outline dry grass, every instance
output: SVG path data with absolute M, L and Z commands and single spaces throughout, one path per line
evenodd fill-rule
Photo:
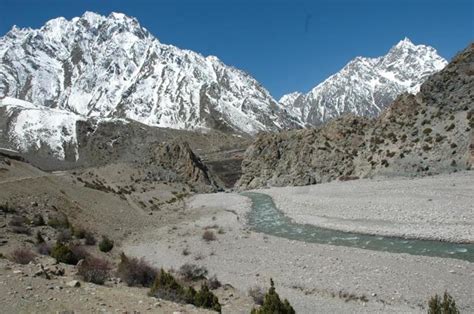
M 33 261 L 36 256 L 30 249 L 24 248 L 16 248 L 11 254 L 11 260 L 16 263 L 21 264 L 27 264 Z

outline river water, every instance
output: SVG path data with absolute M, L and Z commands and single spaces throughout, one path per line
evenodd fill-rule
M 474 244 L 461 244 L 429 240 L 420 240 L 378 236 L 353 233 L 321 228 L 313 225 L 296 223 L 284 215 L 281 211 L 277 209 L 271 197 L 265 194 L 252 192 L 246 192 L 241 194 L 248 197 L 252 200 L 252 208 L 248 216 L 248 222 L 252 229 L 258 232 L 289 239 L 307 242 L 351 247 L 396 253 L 406 253 L 416 255 L 434 256 L 438 257 L 462 259 L 470 262 L 474 262 Z

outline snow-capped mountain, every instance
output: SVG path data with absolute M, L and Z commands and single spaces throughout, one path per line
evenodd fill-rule
M 214 56 L 205 57 L 197 53 L 161 43 L 134 19 L 119 13 L 113 13 L 106 17 L 87 11 L 83 16 L 68 20 L 61 18 L 51 20 L 39 29 L 20 29 L 15 27 L 0 39 L 0 98 L 10 97 L 27 101 L 38 107 L 53 108 L 75 114 L 82 117 L 115 118 L 132 119 L 151 126 L 198 130 L 203 129 L 216 129 L 253 134 L 261 130 L 272 131 L 295 126 L 295 122 L 260 84 L 248 74 L 224 64 Z
M 415 45 L 407 38 L 406 38 L 394 46 L 390 50 L 385 56 L 374 58 L 358 57 L 348 63 L 344 68 L 315 87 L 308 94 L 296 93 L 285 95 L 280 99 L 280 103 L 293 115 L 309 125 L 316 125 L 346 113 L 352 113 L 365 116 L 375 116 L 403 92 L 416 93 L 423 82 L 431 75 L 445 67 L 447 61 L 438 55 L 434 48 L 423 45 Z

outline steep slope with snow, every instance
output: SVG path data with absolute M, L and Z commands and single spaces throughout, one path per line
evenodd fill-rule
M 78 159 L 78 152 L 76 132 L 76 122 L 80 120 L 86 120 L 82 116 L 60 109 L 47 108 L 40 106 L 36 106 L 28 102 L 8 97 L 0 100 L 0 108 L 3 112 L 4 118 L 7 122 L 8 126 L 6 130 L 8 138 L 8 142 L 15 148 L 22 152 L 31 151 L 38 151 L 44 146 L 48 147 L 53 157 L 61 160 L 68 159 L 74 161 Z
M 61 18 L 51 20 L 39 29 L 19 29 L 15 27 L 0 39 L 0 99 L 7 96 L 28 101 L 41 108 L 55 108 L 86 117 L 111 118 L 127 118 L 152 126 L 191 130 L 214 129 L 252 134 L 262 131 L 273 131 L 298 125 L 258 82 L 246 73 L 224 64 L 216 57 L 205 57 L 197 53 L 161 43 L 134 19 L 119 13 L 113 13 L 106 17 L 87 11 L 83 16 L 68 20 Z
M 409 39 L 405 38 L 396 45 L 384 56 L 377 58 L 368 58 L 358 57 L 351 61 L 340 71 L 330 77 L 306 94 L 296 93 L 285 95 L 280 99 L 280 103 L 295 116 L 310 125 L 318 125 L 330 119 L 340 116 L 345 113 L 351 113 L 364 116 L 375 116 L 391 103 L 396 97 L 404 92 L 414 93 L 418 92 L 420 86 L 430 75 L 443 69 L 447 63 L 432 47 L 421 45 L 414 45 Z

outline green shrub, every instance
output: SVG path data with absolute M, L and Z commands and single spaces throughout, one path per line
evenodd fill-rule
M 432 129 L 430 128 L 426 128 L 423 130 L 423 134 L 427 135 L 431 133 L 432 131 Z
M 266 294 L 264 298 L 263 304 L 260 308 L 256 308 L 252 309 L 251 314 L 276 314 L 274 313 L 283 314 L 295 314 L 295 311 L 288 301 L 288 300 L 281 301 L 279 296 L 276 291 L 274 287 L 274 283 L 272 279 L 270 279 L 271 286 L 269 290 Z
M 196 292 L 195 288 L 182 286 L 171 274 L 161 269 L 154 282 L 150 290 L 149 295 L 159 298 L 175 302 L 192 304 L 199 307 L 210 309 L 221 312 L 221 306 L 217 298 L 209 289 L 208 284 L 203 284 L 200 291 Z
M 97 241 L 96 240 L 94 236 L 94 234 L 87 230 L 84 236 L 86 246 L 87 245 L 95 245 Z
M 87 233 L 87 232 L 84 228 L 80 226 L 77 226 L 73 228 L 73 234 L 75 238 L 80 239 L 84 239 Z
M 446 132 L 447 131 L 450 131 L 454 129 L 455 127 L 454 123 L 450 124 L 449 126 L 445 127 Z
M 220 313 L 221 311 L 221 306 L 218 299 L 209 289 L 209 288 L 205 282 L 201 287 L 200 291 L 197 292 L 194 297 L 194 302 L 193 304 L 198 307 L 209 309 L 216 311 Z
M 69 224 L 68 218 L 65 214 L 61 213 L 58 213 L 54 215 L 50 215 L 48 218 L 48 225 L 56 229 L 68 229 L 70 226 L 70 222 Z
M 454 300 L 451 295 L 449 295 L 446 290 L 443 296 L 443 300 L 440 299 L 442 298 L 437 295 L 437 294 L 429 300 L 428 305 L 428 314 L 458 314 L 460 313 L 456 305 Z
M 37 231 L 36 236 L 36 244 L 40 244 L 45 242 L 45 241 L 40 231 Z
M 74 253 L 73 252 L 70 247 L 58 241 L 51 251 L 51 257 L 55 258 L 57 262 L 60 262 L 68 264 L 75 265 L 77 264 L 78 260 Z
M 106 236 L 102 236 L 102 240 L 100 241 L 99 246 L 100 251 L 104 252 L 108 252 L 112 250 L 114 246 L 114 242 L 107 237 Z
M 32 220 L 32 224 L 35 226 L 41 226 L 45 225 L 45 222 L 43 216 L 40 214 L 35 214 Z
M 8 203 L 2 203 L 4 204 L 0 204 L 0 211 L 6 214 L 7 213 L 14 213 L 15 211 L 15 209 L 11 207 L 10 207 Z
M 208 270 L 203 266 L 200 266 L 195 264 L 185 263 L 187 264 L 182 265 L 179 270 L 179 274 L 183 280 L 194 281 L 202 279 L 204 279 L 207 274 L 208 274 Z
M 180 302 L 193 301 L 186 298 L 187 294 L 186 289 L 180 284 L 176 280 L 171 274 L 161 269 L 154 282 L 150 290 L 149 294 L 152 296 L 163 299 L 176 302 Z

